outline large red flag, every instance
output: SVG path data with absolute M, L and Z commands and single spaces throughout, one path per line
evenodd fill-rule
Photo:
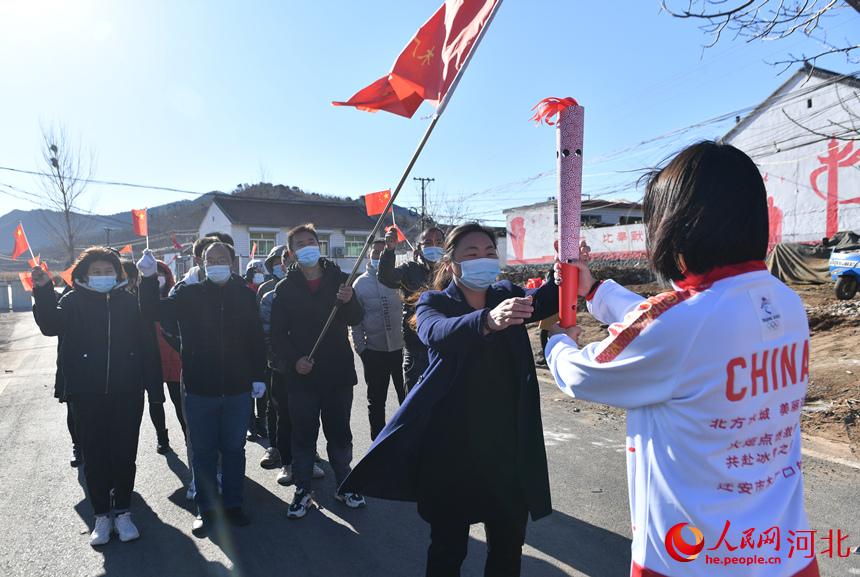
M 354 106 L 360 110 L 371 111 L 383 110 L 406 117 L 412 117 L 422 102 L 426 100 L 438 106 L 451 86 L 457 74 L 465 64 L 477 38 L 489 19 L 498 0 L 447 0 L 420 29 L 399 56 L 389 74 L 358 92 L 346 102 L 332 102 L 336 106 Z
M 30 250 L 23 227 L 21 222 L 14 231 L 15 241 L 12 257 L 13 261 L 16 259 L 22 254 Z
M 21 282 L 25 291 L 32 293 L 34 288 L 32 278 L 30 272 L 19 272 L 18 274 Z
M 365 195 L 365 202 L 367 214 L 369 216 L 375 216 L 383 213 L 391 197 L 390 189 Z
M 132 209 L 132 216 L 134 233 L 139 236 L 148 236 L 147 215 L 147 209 Z
M 174 248 L 180 251 L 184 250 L 183 249 L 182 245 L 177 241 L 176 234 L 172 233 L 171 237 L 172 243 Z

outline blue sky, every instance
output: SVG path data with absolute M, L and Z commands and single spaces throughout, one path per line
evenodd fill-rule
M 44 0 L 0 3 L 0 166 L 39 169 L 40 126 L 59 122 L 95 155 L 95 177 L 199 191 L 231 190 L 237 183 L 267 181 L 299 186 L 310 191 L 351 197 L 393 186 L 427 123 L 433 108 L 425 104 L 411 121 L 385 113 L 372 114 L 330 106 L 383 75 L 417 28 L 438 7 L 440 0 L 284 1 L 225 2 L 200 0 L 132 2 Z M 690 141 L 722 135 L 733 122 L 714 124 L 641 147 L 636 143 L 761 101 L 790 75 L 765 62 L 819 49 L 815 42 L 799 36 L 778 42 L 748 44 L 727 37 L 714 48 L 702 51 L 709 38 L 692 23 L 660 13 L 658 0 L 506 0 L 412 175 L 435 177 L 430 194 L 445 200 L 440 212 L 451 209 L 500 225 L 501 208 L 547 199 L 555 190 L 552 176 L 527 180 L 554 169 L 554 136 L 551 129 L 530 124 L 530 108 L 544 96 L 575 96 L 586 108 L 585 193 L 638 200 L 629 170 L 651 165 Z M 191 196 L 91 185 L 84 200 L 84 209 L 107 214 Z M 846 7 L 823 23 L 832 38 L 845 36 L 860 26 L 860 17 Z M 0 171 L 0 182 L 33 192 L 39 189 L 33 178 Z M 411 180 L 397 203 L 417 207 L 421 195 Z M 34 204 L 3 194 L 0 211 L 34 208 Z M 844 73 L 860 68 L 838 57 L 818 63 Z

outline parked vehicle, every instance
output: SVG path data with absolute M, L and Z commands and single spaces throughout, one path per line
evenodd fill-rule
M 860 284 L 860 251 L 853 251 L 851 252 L 832 252 L 829 262 L 829 268 L 832 279 L 836 281 L 835 288 L 835 293 L 838 300 L 848 300 L 854 297 Z

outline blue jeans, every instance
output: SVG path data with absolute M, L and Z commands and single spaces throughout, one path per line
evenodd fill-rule
M 243 500 L 243 486 L 245 475 L 245 453 L 246 431 L 251 412 L 251 398 L 249 393 L 227 396 L 206 396 L 187 393 L 185 401 L 187 425 L 193 450 L 192 467 L 196 488 L 196 503 L 200 513 L 215 509 L 217 502 L 217 466 L 220 453 L 222 468 L 222 501 L 225 508 L 241 507 Z

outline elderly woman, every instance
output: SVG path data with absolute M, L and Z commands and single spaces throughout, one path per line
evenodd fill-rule
M 344 484 L 344 489 L 387 499 L 417 501 L 419 514 L 431 525 L 431 540 L 427 563 L 427 576 L 456 576 L 466 555 L 470 524 L 485 523 L 488 546 L 486 575 L 499 576 L 518 575 L 528 515 L 536 520 L 552 512 L 540 411 L 538 382 L 525 323 L 548 317 L 558 312 L 558 289 L 553 282 L 528 292 L 506 281 L 495 282 L 500 270 L 494 232 L 475 223 L 457 227 L 448 236 L 432 290 L 423 293 L 417 303 L 415 327 L 422 342 L 428 347 L 430 365 L 418 384 Z
M 129 511 L 136 470 L 135 465 L 143 406 L 144 383 L 153 377 L 150 373 L 155 353 L 146 323 L 140 317 L 136 298 L 125 289 L 126 281 L 120 261 L 116 253 L 105 247 L 90 247 L 81 254 L 73 269 L 74 289 L 58 301 L 49 275 L 39 267 L 33 269 L 36 322 L 44 335 L 63 337 L 60 362 L 65 382 L 65 393 L 74 410 L 77 431 L 85 460 L 84 471 L 89 499 L 96 516 L 90 542 L 94 546 L 107 544 L 114 530 L 123 542 L 137 539 L 139 534 Z

